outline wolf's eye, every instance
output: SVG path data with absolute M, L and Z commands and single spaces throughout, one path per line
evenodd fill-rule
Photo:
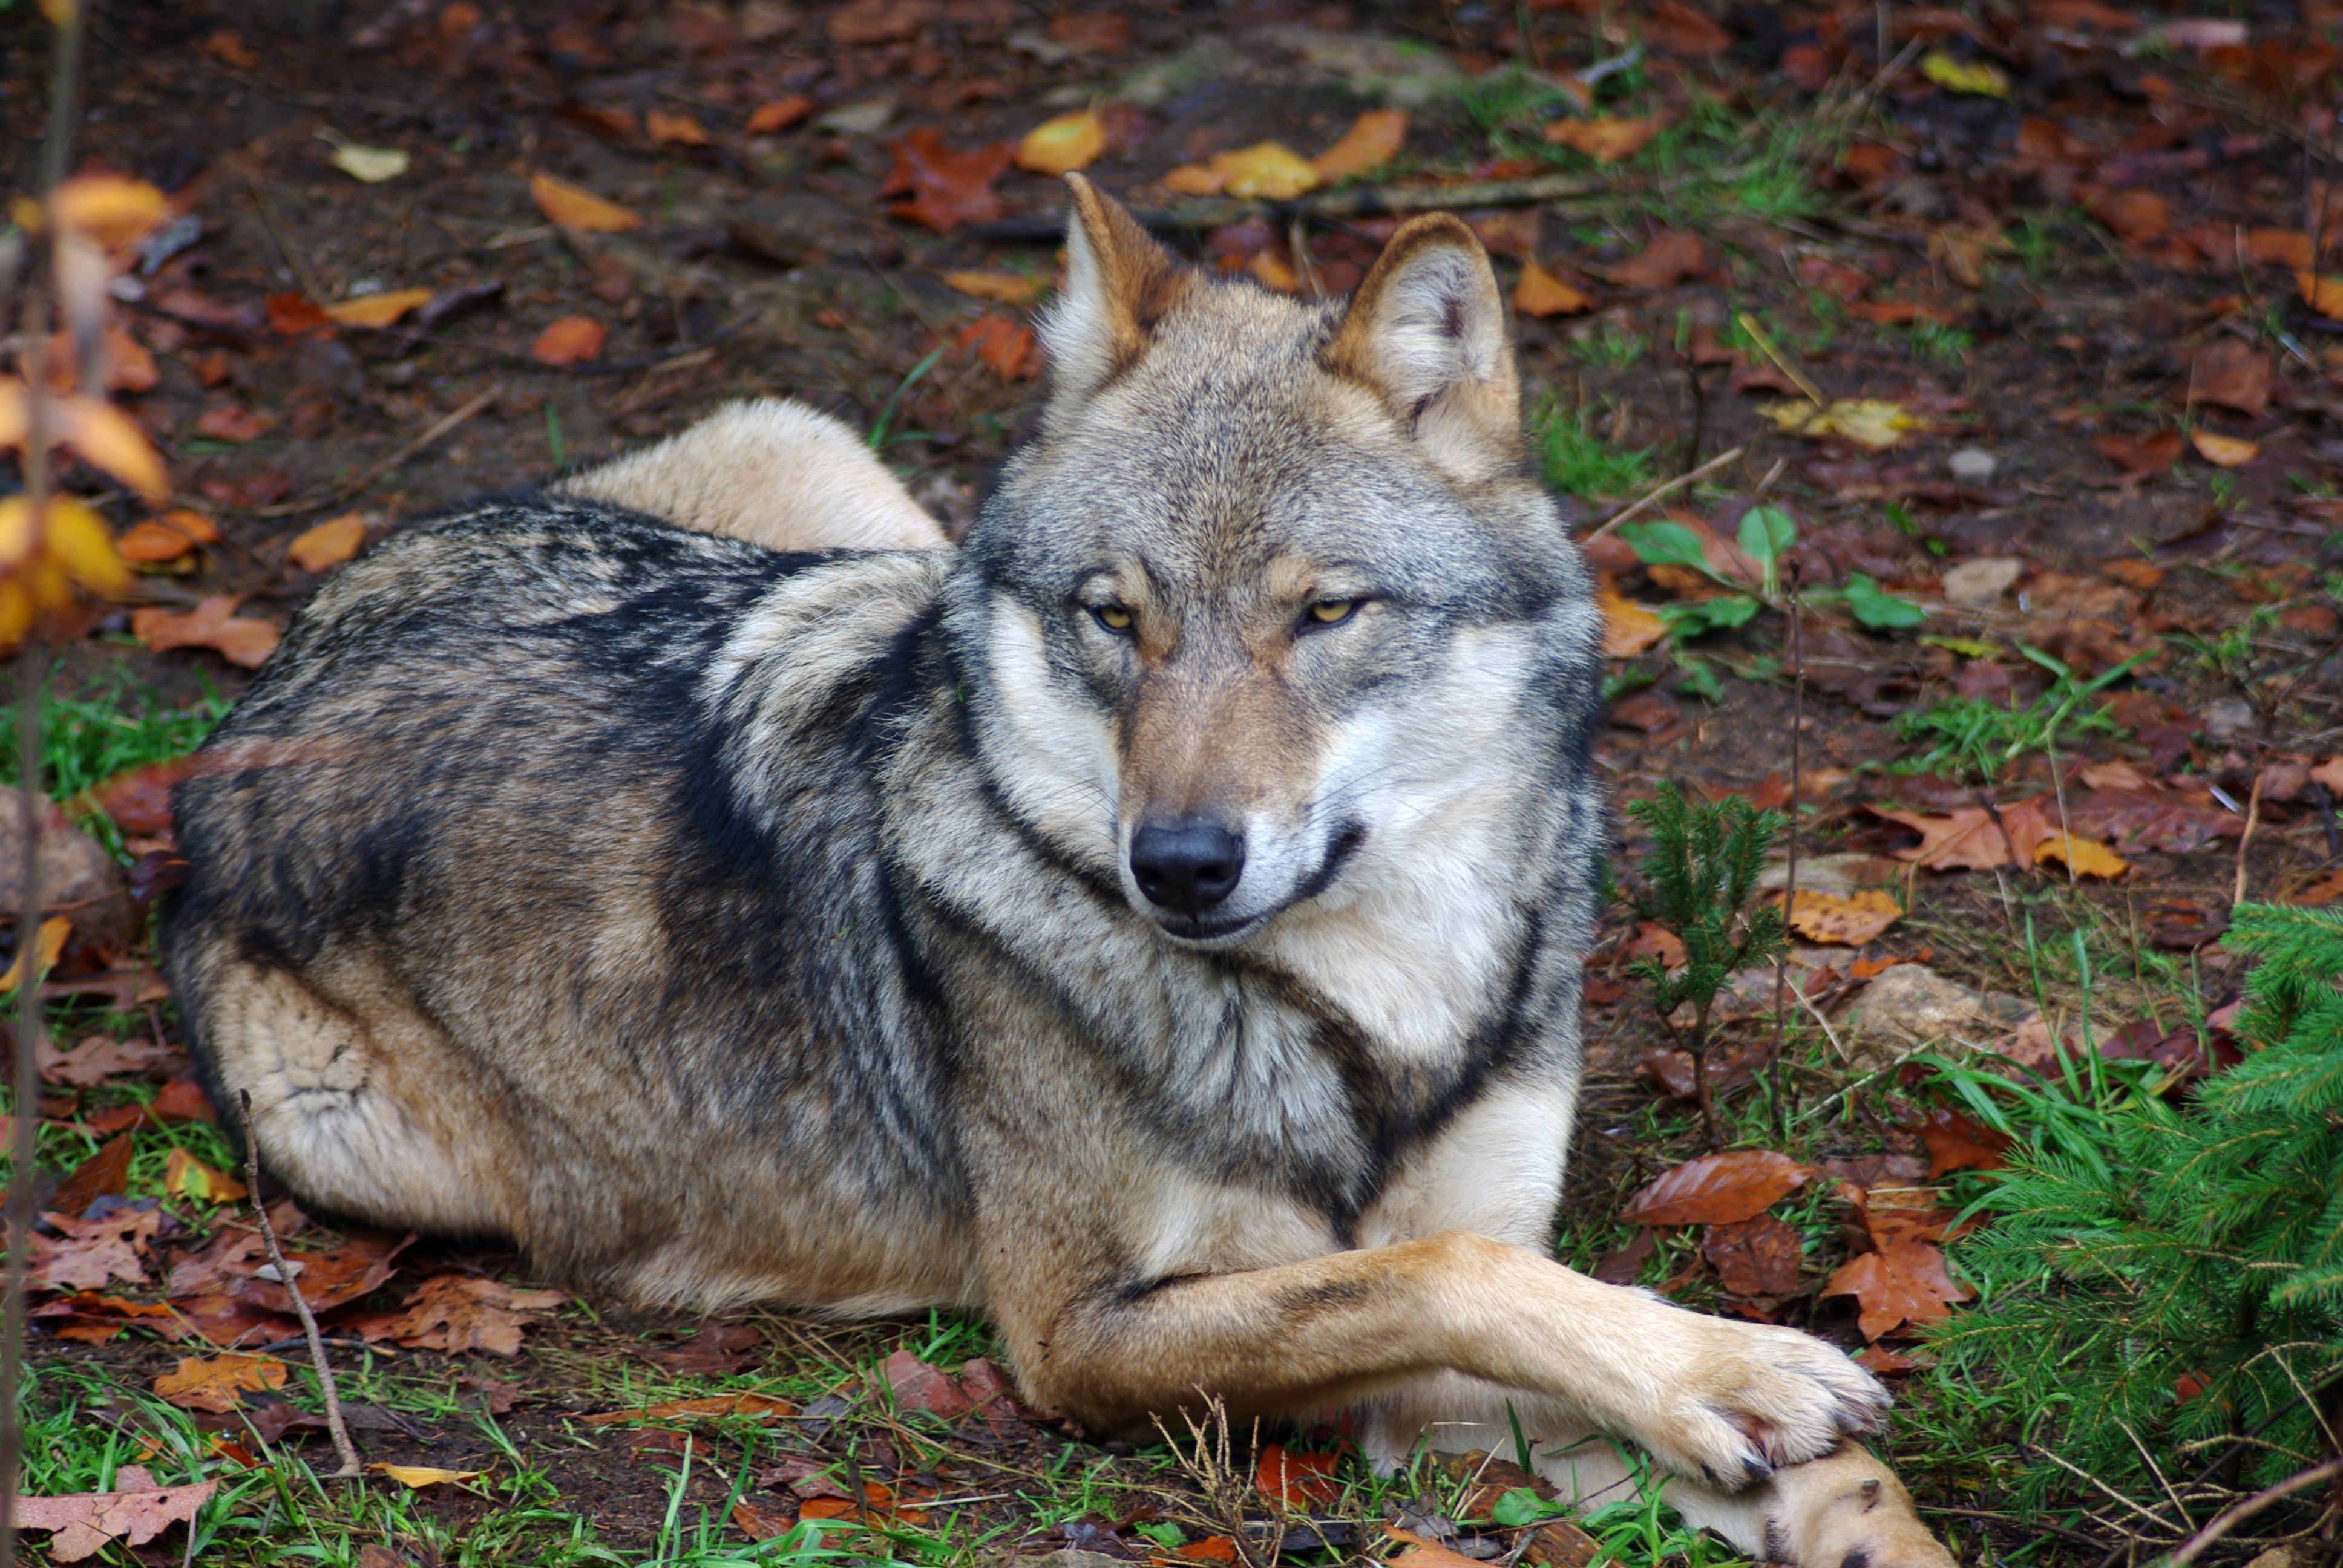
M 1101 627 L 1115 634 L 1126 633 L 1132 628 L 1133 617 L 1128 608 L 1119 604 L 1109 604 L 1093 608 L 1091 613 Z
M 1327 599 L 1314 602 L 1310 608 L 1309 614 L 1313 622 L 1322 625 L 1334 625 L 1350 618 L 1357 609 L 1359 601 L 1350 600 Z

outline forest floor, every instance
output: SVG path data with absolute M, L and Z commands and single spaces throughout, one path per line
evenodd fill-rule
M 1623 806 L 1667 782 L 1795 811 L 1802 861 L 1783 1025 L 1769 970 L 1735 984 L 1713 1064 L 1738 1196 L 1668 1211 L 1634 1196 L 1708 1149 L 1677 1042 L 1626 967 L 1671 940 L 1621 905 L 1588 969 L 1589 1077 L 1559 1256 L 1699 1307 L 1804 1326 L 1864 1355 L 1900 1396 L 1884 1448 L 1965 1562 L 2120 1562 L 2155 1536 L 2090 1488 L 2026 1489 L 2056 1424 L 1939 1342 L 1975 1294 L 1952 1221 L 2030 1124 L 1992 1076 L 2095 1052 L 2136 1092 L 2175 1094 L 2219 1059 L 2242 966 L 2220 937 L 2238 897 L 2321 905 L 2343 893 L 2334 799 L 2343 791 L 2343 276 L 2331 8 L 2258 4 L 2178 16 L 2079 0 L 1963 5 L 1135 4 L 1078 13 L 1028 0 L 183 2 L 96 13 L 76 162 L 153 181 L 182 214 L 119 283 L 114 390 L 166 453 L 176 495 L 154 508 L 75 472 L 143 569 L 138 608 L 93 605 L 52 639 L 45 779 L 144 894 L 173 849 L 149 769 L 191 749 L 319 582 L 403 518 L 625 450 L 745 395 L 796 396 L 850 420 L 958 537 L 1035 414 L 1061 192 L 1031 131 L 1096 144 L 1088 172 L 1197 263 L 1296 292 L 1349 288 L 1393 226 L 1375 201 L 1242 200 L 1261 163 L 1387 138 L 1342 192 L 1456 190 L 1513 298 L 1535 450 L 1607 585 L 1614 699 L 1597 758 Z M 1389 1551 L 1388 1519 L 1474 1561 L 1583 1562 L 1587 1543 L 1548 1525 L 1499 1454 L 1372 1478 L 1322 1427 L 1262 1447 L 1097 1445 L 1014 1406 L 982 1324 L 947 1318 L 842 1327 L 768 1311 L 706 1322 L 559 1296 L 500 1250 L 340 1231 L 279 1203 L 368 1462 L 401 1469 L 332 1483 L 316 1381 L 155 972 L 142 903 L 78 919 L 53 973 L 39 1183 L 57 1261 L 35 1282 L 31 1494 L 167 1493 L 163 1533 L 91 1525 L 94 1561 L 341 1565 L 970 1559 L 1071 1549 L 1135 1561 L 1326 1563 Z M 46 26 L 23 5 L 0 10 L 0 143 L 24 190 L 46 116 Z M 1622 1562 L 1731 1562 L 1653 1509 L 1579 1521 Z M 1701 477 L 1597 538 L 1623 505 L 1696 469 Z M 1636 890 L 1640 828 L 1621 819 L 1621 881 Z

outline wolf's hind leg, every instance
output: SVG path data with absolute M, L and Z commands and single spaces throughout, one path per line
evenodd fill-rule
M 504 1172 L 511 1169 L 478 1075 L 458 1061 L 437 1029 L 409 1008 L 377 994 L 361 1010 L 336 1003 L 286 970 L 232 963 L 206 978 L 202 1032 L 218 1084 L 231 1102 L 222 1110 L 246 1123 L 246 1136 L 256 1139 L 264 1163 L 311 1203 L 382 1224 L 459 1233 L 513 1231 L 514 1206 Z M 248 1118 L 238 1101 L 250 1095 Z
M 1767 1480 L 1735 1493 L 1648 1468 L 1644 1477 L 1693 1527 L 1707 1529 L 1760 1561 L 1833 1568 L 1952 1568 L 1954 1560 L 1917 1516 L 1909 1494 L 1890 1471 L 1859 1444 L 1847 1440 L 1822 1457 L 1775 1470 Z M 1533 1446 L 1536 1470 L 1584 1512 L 1640 1496 L 1636 1475 L 1616 1447 L 1551 1402 L 1446 1372 L 1373 1402 L 1366 1411 L 1362 1440 L 1371 1461 L 1386 1472 L 1405 1462 L 1420 1438 L 1436 1451 L 1512 1453 L 1514 1422 Z

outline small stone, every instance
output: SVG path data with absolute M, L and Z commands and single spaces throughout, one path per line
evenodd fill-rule
M 842 136 L 873 135 L 886 126 L 896 112 L 897 99 L 890 95 L 862 101 L 840 107 L 821 116 L 816 123 L 818 127 Z
M 1939 582 L 1946 601 L 1956 606 L 1969 608 L 1990 608 L 2024 575 L 2024 562 L 2014 558 L 1979 557 L 1961 563 L 1943 572 Z
M 2239 739 L 2251 731 L 2256 722 L 2256 716 L 2251 706 L 2242 699 L 2228 699 L 2210 705 L 2204 712 L 2205 731 L 2216 740 L 2225 742 Z
M 1895 1064 L 1922 1049 L 1968 1040 L 1995 1040 L 2032 1010 L 2017 998 L 1976 990 L 1941 976 L 1925 964 L 1900 964 L 1869 982 L 1846 1018 L 1845 1040 L 1855 1065 L 1871 1070 Z
M 1977 447 L 1966 447 L 1952 454 L 1947 461 L 1948 468 L 1955 481 L 1966 485 L 1982 485 L 1991 481 L 1999 468 L 1998 459 L 1991 453 Z

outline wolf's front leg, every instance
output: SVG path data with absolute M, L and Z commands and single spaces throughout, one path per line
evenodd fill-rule
M 1954 1560 L 1918 1517 L 1908 1493 L 1887 1467 L 1850 1440 L 1820 1457 L 1777 1469 L 1765 1481 L 1734 1493 L 1681 1477 L 1653 1474 L 1648 1478 L 1690 1525 L 1713 1532 L 1758 1561 L 1825 1568 L 1953 1568 Z M 1436 1451 L 1510 1452 L 1516 1422 L 1534 1446 L 1535 1467 L 1567 1499 L 1588 1510 L 1638 1497 L 1636 1476 L 1614 1443 L 1582 1428 L 1567 1409 L 1449 1373 L 1380 1399 L 1363 1411 L 1362 1442 L 1371 1461 L 1385 1470 L 1405 1463 L 1420 1440 Z
M 1520 1246 L 1459 1231 L 1265 1268 L 1143 1282 L 1068 1279 L 1067 1262 L 1030 1229 L 990 1260 L 989 1296 L 1029 1395 L 1101 1430 L 1146 1430 L 1151 1417 L 1197 1405 L 1199 1392 L 1223 1400 L 1232 1417 L 1299 1415 L 1375 1394 L 1446 1370 L 1543 1398 L 1577 1424 L 1633 1440 L 1671 1470 L 1732 1491 L 1764 1479 L 1776 1468 L 1831 1452 L 1845 1434 L 1875 1427 L 1888 1402 L 1875 1380 L 1834 1348 L 1795 1331 L 1728 1322 L 1687 1312 L 1639 1291 L 1600 1283 Z

